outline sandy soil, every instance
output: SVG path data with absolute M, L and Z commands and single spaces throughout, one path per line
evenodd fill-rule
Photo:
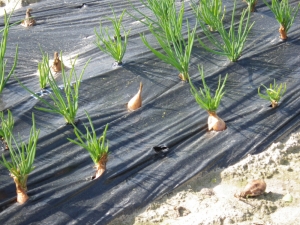
M 225 225 L 229 224 L 250 225 L 300 225 L 300 133 L 293 133 L 288 139 L 278 143 L 274 143 L 265 151 L 257 155 L 250 155 L 238 163 L 224 170 L 219 169 L 206 174 L 201 174 L 177 189 L 167 196 L 165 196 L 142 209 L 138 209 L 131 215 L 123 215 L 111 222 L 110 225 L 132 224 L 137 225 L 152 225 L 157 224 L 168 225 Z M 241 192 L 248 182 L 248 181 L 260 178 L 264 179 L 267 185 L 265 193 L 257 197 L 251 197 L 244 199 L 235 198 L 233 194 Z

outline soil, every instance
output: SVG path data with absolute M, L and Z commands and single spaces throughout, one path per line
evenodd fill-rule
M 159 199 L 142 209 L 138 209 L 130 215 L 123 215 L 111 222 L 109 225 L 133 224 L 136 225 L 152 225 L 156 224 L 167 225 L 225 225 L 229 224 L 250 225 L 300 225 L 300 133 L 293 133 L 287 139 L 280 142 L 274 143 L 265 151 L 256 155 L 249 155 L 238 163 L 225 169 L 218 169 L 205 174 L 200 174 L 171 193 Z M 257 197 L 239 198 L 233 196 L 243 190 L 248 182 L 256 179 L 264 179 L 267 185 L 265 193 Z

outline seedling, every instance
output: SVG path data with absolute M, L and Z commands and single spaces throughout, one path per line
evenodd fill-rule
M 1 164 L 8 169 L 12 178 L 13 178 L 16 185 L 17 198 L 17 202 L 21 204 L 25 203 L 28 199 L 27 190 L 27 182 L 28 176 L 33 169 L 34 169 L 33 164 L 35 158 L 36 152 L 36 146 L 40 131 L 36 129 L 35 125 L 34 114 L 32 114 L 32 121 L 33 125 L 31 129 L 29 139 L 27 145 L 25 142 L 17 143 L 13 135 L 11 133 L 8 143 L 11 161 L 7 161 L 2 153 L 2 160 L 0 160 L 0 164 Z M 14 147 L 12 144 L 12 139 L 14 143 Z
M 214 31 L 216 30 L 216 26 L 222 26 L 222 22 L 225 14 L 225 8 L 224 6 L 224 11 L 222 14 L 223 9 L 222 8 L 222 0 L 201 0 L 198 6 L 192 6 L 195 13 L 197 17 L 197 19 L 208 25 L 210 31 Z
M 41 50 L 43 56 L 42 57 L 42 62 L 39 62 L 38 65 L 39 77 L 40 87 L 43 89 L 45 89 L 48 83 L 49 76 L 50 70 L 49 63 L 49 59 L 48 54 L 46 54 Z
M 107 18 L 112 22 L 114 29 L 114 36 L 112 37 L 110 36 L 110 32 L 108 28 L 103 28 L 101 22 L 100 25 L 100 29 L 98 34 L 95 27 L 94 31 L 97 39 L 95 43 L 100 50 L 112 56 L 115 60 L 117 65 L 122 65 L 122 60 L 126 51 L 127 45 L 127 39 L 130 32 L 130 31 L 126 32 L 122 24 L 122 20 L 125 12 L 127 11 L 125 10 L 123 11 L 119 19 L 118 20 L 115 14 L 113 9 L 112 11 L 113 11 L 114 18 Z M 121 26 L 124 31 L 124 37 L 121 36 Z
M 150 30 L 163 50 L 163 53 L 153 48 L 146 39 L 145 34 L 141 35 L 142 40 L 145 45 L 160 59 L 176 68 L 180 72 L 179 77 L 184 81 L 188 80 L 189 65 L 190 57 L 194 41 L 196 27 L 191 31 L 188 22 L 187 25 L 188 35 L 187 42 L 184 38 L 182 34 L 182 23 L 184 11 L 184 4 L 182 4 L 180 9 L 178 13 L 177 13 L 175 5 L 170 9 L 168 11 L 168 20 L 161 21 L 161 26 L 165 32 L 162 36 L 162 33 L 157 31 L 157 29 L 152 26 L 149 27 Z
M 296 7 L 292 8 L 289 4 L 288 0 L 277 1 L 279 0 L 272 0 L 272 5 L 268 4 L 265 0 L 263 0 L 266 5 L 268 6 L 275 16 L 276 19 L 280 25 L 279 31 L 281 40 L 287 40 L 287 35 L 288 31 L 292 25 L 298 13 L 300 6 L 300 2 Z
M 260 91 L 260 86 L 258 89 L 258 95 L 263 99 L 267 100 L 271 102 L 272 108 L 276 108 L 278 105 L 278 103 L 286 91 L 286 83 L 281 83 L 280 85 L 276 84 L 275 78 L 273 85 L 271 82 L 270 87 L 271 88 L 268 88 L 264 85 L 262 83 L 262 85 L 266 90 L 266 94 L 261 94 Z
M 189 82 L 191 87 L 191 92 L 199 106 L 203 109 L 207 111 L 209 115 L 208 120 L 208 130 L 222 131 L 222 130 L 226 129 L 226 127 L 225 123 L 222 119 L 217 116 L 216 112 L 218 108 L 222 98 L 223 97 L 225 93 L 224 89 L 227 78 L 227 73 L 221 85 L 221 75 L 219 78 L 218 86 L 216 91 L 214 95 L 211 94 L 210 88 L 206 85 L 203 69 L 203 67 L 199 67 L 199 71 L 202 79 L 203 89 L 200 88 L 198 92 L 197 90 L 190 79 L 189 78 Z
M 14 125 L 14 120 L 12 114 L 10 110 L 7 110 L 7 117 L 5 120 L 4 113 L 2 112 L 0 112 L 0 117 L 1 121 L 0 126 L 0 138 L 5 141 L 6 146 L 5 149 L 8 149 L 7 141 L 5 140 L 9 140 L 12 133 L 12 132 Z
M 163 0 L 165 1 L 157 0 L 151 0 L 143 1 L 145 0 L 140 0 L 143 6 L 150 10 L 153 14 L 155 18 L 155 20 L 152 16 L 148 16 L 142 12 L 131 3 L 131 7 L 142 17 L 140 18 L 128 12 L 129 15 L 138 21 L 144 24 L 149 27 L 153 28 L 157 34 L 160 34 L 163 38 L 166 34 L 166 27 L 165 29 L 166 22 L 171 20 L 170 16 L 171 14 L 172 16 L 175 5 L 175 1 L 173 0 Z M 179 21 L 179 25 L 183 23 Z M 175 22 L 177 21 L 172 21 Z M 181 33 L 181 28 L 180 31 Z
M 183 2 L 178 12 L 176 9 L 176 5 L 174 0 L 151 0 L 143 1 L 145 0 L 140 0 L 143 5 L 150 10 L 151 10 L 155 18 L 148 16 L 139 10 L 131 4 L 132 8 L 143 18 L 141 19 L 134 15 L 129 13 L 132 17 L 141 22 L 149 27 L 149 29 L 154 36 L 161 47 L 163 52 L 158 51 L 152 47 L 146 39 L 145 34 L 141 35 L 142 40 L 145 45 L 160 59 L 176 68 L 179 72 L 179 78 L 185 81 L 188 77 L 189 65 L 191 53 L 193 46 L 196 27 L 191 31 L 188 24 L 188 34 L 187 41 L 183 38 L 182 31 L 182 24 L 184 12 L 184 4 Z
M 258 0 L 244 0 L 248 5 L 248 6 L 250 10 L 250 12 L 255 12 L 256 9 L 255 8 Z
M 170 33 L 171 39 L 165 39 L 161 38 L 159 34 L 155 32 L 151 27 L 150 30 L 160 45 L 164 53 L 162 53 L 155 49 L 149 44 L 144 35 L 141 36 L 143 43 L 160 59 L 176 68 L 179 72 L 179 76 L 181 80 L 186 81 L 188 78 L 190 57 L 194 41 L 195 30 L 194 28 L 191 32 L 188 26 L 188 38 L 187 43 L 181 35 L 178 39 L 173 33 Z
M 98 138 L 92 122 L 90 117 L 86 111 L 86 113 L 87 117 L 89 121 L 89 127 L 85 125 L 84 126 L 86 130 L 85 134 L 80 131 L 75 125 L 74 127 L 74 131 L 78 140 L 79 141 L 68 138 L 69 141 L 82 147 L 88 151 L 95 165 L 96 171 L 96 173 L 93 179 L 97 179 L 98 178 L 105 172 L 108 153 L 108 143 L 106 139 L 106 134 L 108 127 L 108 123 L 106 126 L 104 130 L 102 135 Z
M 222 41 L 221 41 L 212 34 L 204 24 L 203 22 L 199 21 L 200 24 L 204 32 L 211 44 L 217 48 L 217 51 L 207 46 L 202 40 L 198 38 L 199 43 L 207 50 L 215 54 L 227 56 L 229 60 L 233 62 L 237 61 L 240 57 L 246 40 L 249 33 L 254 23 L 254 22 L 249 26 L 250 14 L 250 10 L 243 10 L 240 18 L 239 25 L 238 29 L 236 31 L 235 27 L 234 16 L 235 18 L 236 1 L 234 1 L 234 5 L 233 9 L 231 22 L 229 30 L 225 27 L 223 23 L 219 27 L 220 21 L 216 18 L 215 18 L 216 22 L 215 23 L 216 30 L 217 30 L 221 37 Z M 244 18 L 248 12 L 246 22 L 244 22 Z M 213 17 L 215 17 L 212 13 L 211 15 Z
M 9 30 L 10 26 L 9 23 L 12 12 L 8 17 L 5 11 L 4 18 L 4 28 L 0 31 L 2 32 L 2 36 L 0 50 L 0 94 L 1 94 L 7 82 L 11 76 L 13 74 L 17 64 L 18 56 L 18 46 L 16 47 L 16 51 L 14 59 L 14 63 L 13 63 L 12 67 L 7 76 L 5 76 L 6 70 L 6 65 L 7 61 L 5 60 L 4 59 L 6 51 L 6 48 Z
M 36 107 L 36 109 L 47 112 L 52 113 L 56 113 L 61 115 L 64 117 L 67 124 L 71 124 L 75 123 L 75 120 L 78 109 L 79 90 L 83 74 L 89 62 L 87 62 L 81 72 L 80 76 L 77 76 L 75 69 L 76 58 L 73 63 L 71 62 L 72 67 L 68 76 L 65 71 L 62 65 L 62 69 L 63 87 L 64 91 L 63 93 L 60 87 L 56 82 L 50 70 L 50 75 L 48 80 L 50 88 L 51 88 L 53 93 L 49 95 L 53 102 L 53 103 L 49 102 L 30 90 L 19 81 L 20 85 L 47 106 L 47 108 L 41 107 Z M 63 65 L 63 60 L 61 64 Z M 62 53 L 61 56 L 62 59 Z

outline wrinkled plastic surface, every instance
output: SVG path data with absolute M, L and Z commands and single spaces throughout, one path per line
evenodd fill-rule
M 36 126 L 41 130 L 35 162 L 35 168 L 28 178 L 28 189 L 29 201 L 23 205 L 16 203 L 15 185 L 7 170 L 0 165 L 0 224 L 105 224 L 122 213 L 127 213 L 152 201 L 156 198 L 171 191 L 200 172 L 218 167 L 226 167 L 249 154 L 261 152 L 275 140 L 281 136 L 286 134 L 298 124 L 300 109 L 299 86 L 300 36 L 299 15 L 288 33 L 289 38 L 287 42 L 280 41 L 278 30 L 279 26 L 270 10 L 262 3 L 258 4 L 257 11 L 250 16 L 255 23 L 247 41 L 242 55 L 238 62 L 232 63 L 225 57 L 213 55 L 202 49 L 196 41 L 191 59 L 190 76 L 196 86 L 201 85 L 198 69 L 199 64 L 204 66 L 207 84 L 215 91 L 219 75 L 229 74 L 226 86 L 226 92 L 217 114 L 227 123 L 227 129 L 222 132 L 207 132 L 207 113 L 198 106 L 190 92 L 189 84 L 181 82 L 178 77 L 178 71 L 156 58 L 143 44 L 139 34 L 145 32 L 147 38 L 152 45 L 158 47 L 146 26 L 125 15 L 124 20 L 125 29 L 131 29 L 128 48 L 124 58 L 124 67 L 112 68 L 113 59 L 101 52 L 94 44 L 95 39 L 94 28 L 99 29 L 100 19 L 104 26 L 112 26 L 106 17 L 111 15 L 110 4 L 118 16 L 125 8 L 133 12 L 127 1 L 73 1 L 43 0 L 30 6 L 38 25 L 28 28 L 13 26 L 10 31 L 7 51 L 8 67 L 11 65 L 17 43 L 19 47 L 19 60 L 15 75 L 30 89 L 36 91 L 40 91 L 37 73 L 37 64 L 42 58 L 39 46 L 52 57 L 54 51 L 62 51 L 64 62 L 70 66 L 69 60 L 77 55 L 76 68 L 79 73 L 87 61 L 91 59 L 83 78 L 80 91 L 79 109 L 77 118 L 81 121 L 79 127 L 83 128 L 82 123 L 88 123 L 84 111 L 88 111 L 99 134 L 109 122 L 108 137 L 110 150 L 106 172 L 101 178 L 92 181 L 90 177 L 94 175 L 93 163 L 87 151 L 67 141 L 67 138 L 75 138 L 72 127 L 67 125 L 61 116 L 38 111 L 34 107 L 43 105 L 20 86 L 14 78 L 10 79 L 0 98 L 0 110 L 10 109 L 15 119 L 15 133 L 19 133 L 22 140 L 27 139 L 31 125 L 31 113 L 35 112 Z M 257 88 L 262 84 L 269 85 L 274 79 L 279 83 L 287 81 L 287 91 L 278 108 L 274 109 L 269 107 L 270 103 L 258 97 Z M 126 111 L 126 103 L 137 93 L 140 81 L 143 82 L 143 104 L 141 108 L 133 112 Z M 185 2 L 187 17 L 191 27 L 196 23 L 189 2 Z M 11 22 L 15 22 L 24 18 L 26 7 L 15 11 Z M 225 1 L 227 16 L 232 12 L 232 1 Z M 237 3 L 237 15 L 247 6 L 242 2 Z M 135 0 L 132 4 L 149 14 L 141 5 L 139 1 Z M 200 28 L 196 33 L 206 41 Z M 290 1 L 293 6 L 299 1 Z M 3 151 L 6 157 L 9 153 Z

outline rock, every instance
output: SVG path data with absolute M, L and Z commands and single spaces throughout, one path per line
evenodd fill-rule
M 264 193 L 266 189 L 266 184 L 264 180 L 260 179 L 258 180 L 253 180 L 249 182 L 248 183 L 244 189 L 243 191 L 238 194 L 235 194 L 235 197 L 248 198 L 246 197 L 252 196 L 250 197 L 258 196 Z

